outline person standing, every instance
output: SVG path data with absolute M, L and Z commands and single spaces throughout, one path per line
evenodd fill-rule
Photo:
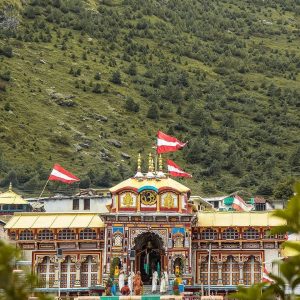
M 133 271 L 131 271 L 128 278 L 128 286 L 130 290 L 130 294 L 132 295 L 133 291 L 133 283 L 135 275 Z
M 160 293 L 166 293 L 168 289 L 168 274 L 166 270 L 165 268 L 161 275 Z
M 128 287 L 128 283 L 126 280 L 125 283 L 121 290 L 120 291 L 122 295 L 126 296 L 130 295 L 130 288 Z
M 136 275 L 134 277 L 133 286 L 134 290 L 134 294 L 137 295 L 141 295 L 142 293 L 142 289 L 143 283 L 141 278 L 141 274 L 139 270 Z
M 121 270 L 119 276 L 119 291 L 121 291 L 124 286 L 125 277 L 124 272 L 125 271 Z
M 157 286 L 158 276 L 158 272 L 156 271 L 154 271 L 152 275 L 152 293 L 156 292 Z

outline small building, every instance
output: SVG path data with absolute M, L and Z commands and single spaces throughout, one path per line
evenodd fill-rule
M 8 191 L 1 194 L 0 195 L 0 214 L 3 215 L 11 215 L 15 213 L 16 212 L 28 212 L 32 210 L 32 208 L 30 204 L 19 195 L 15 193 L 12 189 L 12 184 L 10 184 L 9 189 Z
M 42 204 L 43 206 L 43 210 L 47 212 L 90 212 L 99 213 L 106 209 L 106 205 L 110 203 L 111 198 L 110 193 L 108 189 L 82 189 L 77 195 L 67 196 L 58 194 L 54 196 L 50 197 L 36 198 L 31 198 L 25 199 L 31 203 L 34 208 Z

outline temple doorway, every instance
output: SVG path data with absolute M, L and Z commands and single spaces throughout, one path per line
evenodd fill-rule
M 161 271 L 164 266 L 165 260 L 164 262 L 165 253 L 162 239 L 156 233 L 152 232 L 146 232 L 137 236 L 134 241 L 135 243 L 136 256 L 135 263 L 135 272 L 139 271 L 141 272 L 142 280 L 145 284 L 151 284 L 152 276 L 153 272 L 156 271 L 160 274 Z

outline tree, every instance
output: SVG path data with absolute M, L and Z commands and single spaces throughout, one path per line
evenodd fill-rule
M 129 75 L 134 76 L 137 74 L 137 66 L 135 62 L 132 62 L 129 66 L 127 72 Z
M 28 299 L 33 294 L 34 288 L 38 286 L 38 278 L 31 274 L 26 273 L 21 270 L 17 272 L 14 271 L 14 265 L 16 260 L 21 258 L 20 250 L 15 247 L 6 244 L 0 239 L 0 287 L 1 291 L 0 296 L 0 300 L 23 300 Z M 42 300 L 49 300 L 53 298 L 46 295 L 38 294 L 37 293 L 36 298 Z
M 90 187 L 91 183 L 91 179 L 89 177 L 85 177 L 87 178 L 82 179 L 79 184 L 79 188 L 86 189 Z
M 153 103 L 149 108 L 148 112 L 147 113 L 147 117 L 154 120 L 158 120 L 159 118 L 159 112 L 158 107 L 156 103 Z
M 102 175 L 97 183 L 99 186 L 104 187 L 110 187 L 112 184 L 112 174 L 110 170 L 108 169 L 106 169 L 104 173 Z
M 111 80 L 111 82 L 116 84 L 120 85 L 122 84 L 121 75 L 119 71 L 115 71 L 112 75 Z
M 138 103 L 137 103 L 130 97 L 129 96 L 126 100 L 125 105 L 125 109 L 129 110 L 127 111 L 138 112 L 140 107 Z

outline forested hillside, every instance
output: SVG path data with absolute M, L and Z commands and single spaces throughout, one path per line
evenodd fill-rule
M 300 174 L 300 0 L 212 0 L 48 0 L 10 1 L 0 0 L 0 187 L 4 190 L 10 180 L 22 193 L 37 194 L 45 182 L 54 163 L 59 163 L 82 179 L 80 186 L 106 187 L 135 173 L 137 153 L 141 152 L 145 166 L 158 129 L 189 143 L 184 150 L 163 157 L 171 157 L 187 171 L 193 174 L 193 179 L 181 181 L 193 189 L 193 193 L 208 194 L 227 193 L 238 190 L 278 198 L 285 183 Z M 60 186 L 50 185 L 53 190 Z

